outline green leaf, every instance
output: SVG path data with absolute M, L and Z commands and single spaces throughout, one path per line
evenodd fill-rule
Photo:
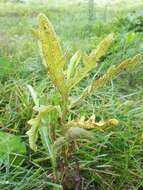
M 71 127 L 67 129 L 64 136 L 63 137 L 59 137 L 54 143 L 54 148 L 56 152 L 57 156 L 59 154 L 63 147 L 66 147 L 64 146 L 68 147 L 70 143 L 74 140 L 74 141 L 81 140 L 86 140 L 84 139 L 88 140 L 86 139 L 90 140 L 93 139 L 93 135 L 92 132 L 88 131 L 85 129 L 78 127 L 74 127 L 76 126 L 72 127 Z
M 25 133 L 28 135 L 29 139 L 30 148 L 35 151 L 37 150 L 37 146 L 36 143 L 38 138 L 39 128 L 40 128 L 44 125 L 47 125 L 47 121 L 48 117 L 47 117 L 48 115 L 47 114 L 52 111 L 56 111 L 56 112 L 60 113 L 60 107 L 58 106 L 47 105 L 49 106 L 40 105 L 42 106 L 36 106 L 32 109 L 34 109 L 34 111 L 38 112 L 38 113 L 35 118 L 32 119 L 28 121 L 28 124 L 31 125 L 31 129 Z
M 17 155 L 20 159 L 20 156 L 24 155 L 26 152 L 26 147 L 24 143 L 22 142 L 20 137 L 12 134 L 0 131 L 0 162 L 4 162 L 3 163 L 10 158 L 12 158 L 12 155 Z
M 128 32 L 126 38 L 126 42 L 125 40 L 126 45 L 128 45 L 133 41 L 135 37 L 135 33 L 133 32 Z
M 39 106 L 39 100 L 37 94 L 31 85 L 27 85 L 27 87 L 31 95 L 35 105 L 38 106 Z
M 40 118 L 38 117 L 33 119 L 32 119 L 28 121 L 28 124 L 32 126 L 30 130 L 26 132 L 28 133 L 25 133 L 28 135 L 29 139 L 30 148 L 35 151 L 37 150 L 37 146 L 36 143 L 38 136 L 38 131 L 40 124 Z
M 59 137 L 54 143 L 54 150 L 55 148 L 57 152 L 58 151 L 61 150 L 64 145 L 68 145 L 66 144 L 68 143 L 66 138 L 64 137 Z
M 48 131 L 47 127 L 41 127 L 40 129 L 40 133 L 43 145 L 44 146 L 46 151 L 48 151 L 51 161 L 54 173 L 55 176 L 56 174 L 56 153 L 54 147 L 53 149 L 53 145 L 50 139 L 50 135 Z
M 54 156 L 53 152 L 54 152 L 52 147 L 52 143 L 49 136 L 48 128 L 46 127 L 41 127 L 40 129 L 40 133 L 42 141 L 43 144 L 46 150 L 48 150 L 48 152 L 51 158 L 53 158 L 53 154 Z
M 0 57 L 0 78 L 5 78 L 7 76 L 12 74 L 12 72 L 13 74 L 15 70 L 14 65 L 13 63 L 9 62 L 6 58 L 2 57 Z
M 77 67 L 80 61 L 82 56 L 82 52 L 81 51 L 77 51 L 72 57 L 69 64 L 67 71 L 67 80 L 71 79 L 75 73 Z
M 70 140 L 73 139 L 92 139 L 93 137 L 92 133 L 88 131 L 85 129 L 78 127 L 72 127 L 68 129 L 66 133 L 66 138 Z

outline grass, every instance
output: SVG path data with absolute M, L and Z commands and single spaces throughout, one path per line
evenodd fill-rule
M 58 188 L 58 184 L 54 184 L 49 176 L 51 168 L 48 155 L 41 148 L 37 153 L 33 153 L 29 148 L 28 143 L 28 137 L 24 134 L 29 128 L 27 121 L 31 118 L 33 103 L 25 85 L 32 84 L 39 93 L 43 104 L 47 104 L 52 100 L 58 99 L 52 95 L 52 86 L 41 64 L 41 60 L 38 51 L 36 40 L 31 34 L 31 29 L 36 26 L 36 15 L 40 12 L 44 12 L 50 17 L 63 44 L 63 48 L 69 58 L 76 49 L 83 49 L 88 52 L 95 47 L 102 37 L 111 32 L 116 34 L 115 42 L 105 57 L 103 57 L 103 61 L 101 65 L 98 69 L 102 72 L 110 65 L 119 63 L 123 59 L 134 55 L 139 52 L 142 53 L 142 33 L 135 33 L 133 38 L 129 43 L 128 30 L 128 26 L 119 20 L 121 19 L 120 11 L 113 20 L 106 20 L 104 8 L 97 9 L 97 19 L 90 23 L 88 21 L 87 10 L 85 5 L 79 4 L 75 7 L 64 6 L 57 8 L 41 6 L 40 5 L 10 4 L 0 3 L 0 11 L 0 80 L 0 127 L 2 131 L 7 131 L 21 136 L 27 147 L 27 154 L 24 156 L 22 165 L 16 166 L 9 162 L 6 165 L 0 164 L 0 189 L 9 190 L 37 190 L 51 189 L 54 186 Z M 126 71 L 121 75 L 104 86 L 104 88 L 99 90 L 90 97 L 88 103 L 85 101 L 82 107 L 77 108 L 74 114 L 83 115 L 90 115 L 94 113 L 98 119 L 114 117 L 120 119 L 120 126 L 116 128 L 101 132 L 93 130 L 95 140 L 87 144 L 78 150 L 75 156 L 71 160 L 71 164 L 77 161 L 80 163 L 82 176 L 82 190 L 108 190 L 141 190 L 143 187 L 143 149 L 142 145 L 143 141 L 143 91 L 142 87 L 143 77 L 143 63 L 141 62 L 132 73 Z M 82 88 L 75 88 L 75 95 L 80 93 Z M 86 79 L 82 84 L 83 88 L 89 82 Z M 133 9 L 126 9 L 123 14 L 127 15 L 128 11 Z M 129 5 L 135 9 L 139 7 L 138 6 Z M 95 74 L 94 70 L 89 78 Z

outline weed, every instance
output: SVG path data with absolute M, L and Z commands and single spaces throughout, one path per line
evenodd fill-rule
M 81 178 L 78 163 L 76 163 L 74 171 L 72 171 L 69 160 L 73 153 L 76 148 L 78 140 L 85 141 L 85 139 L 91 139 L 93 138 L 91 133 L 84 129 L 90 129 L 94 128 L 102 130 L 107 126 L 118 126 L 118 120 L 116 119 L 100 120 L 98 123 L 94 115 L 87 119 L 85 117 L 77 118 L 72 120 L 69 118 L 69 114 L 73 108 L 82 102 L 85 98 L 90 96 L 93 92 L 95 90 L 104 85 L 108 80 L 117 75 L 124 70 L 130 67 L 134 67 L 137 63 L 139 59 L 140 55 L 137 55 L 124 61 L 120 64 L 116 66 L 112 66 L 108 69 L 104 75 L 92 80 L 90 84 L 83 92 L 79 97 L 73 100 L 72 101 L 73 97 L 70 96 L 72 90 L 83 78 L 87 77 L 88 73 L 95 68 L 98 64 L 100 57 L 102 57 L 110 46 L 113 40 L 113 33 L 104 38 L 99 44 L 96 49 L 91 51 L 89 55 L 81 51 L 77 51 L 72 57 L 66 70 L 64 68 L 65 64 L 64 55 L 57 37 L 52 25 L 45 15 L 40 14 L 38 18 L 39 22 L 39 27 L 38 31 L 33 31 L 38 40 L 43 63 L 46 68 L 49 75 L 55 87 L 55 91 L 59 93 L 61 97 L 60 104 L 56 105 L 40 105 L 40 101 L 37 96 L 34 90 L 31 86 L 28 86 L 34 101 L 35 105 L 34 110 L 38 113 L 34 119 L 31 119 L 28 123 L 33 127 L 26 133 L 29 137 L 29 143 L 31 148 L 35 151 L 38 149 L 36 143 L 38 138 L 38 134 L 40 133 L 41 139 L 46 150 L 48 151 L 51 161 L 53 172 L 50 174 L 54 180 L 58 181 L 62 186 L 64 190 L 71 189 L 80 189 L 80 183 Z M 61 134 L 59 138 L 59 133 Z

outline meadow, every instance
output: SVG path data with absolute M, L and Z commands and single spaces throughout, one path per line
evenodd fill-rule
M 143 64 L 142 60 L 143 44 L 143 18 L 142 14 L 143 2 L 130 0 L 127 7 L 124 6 L 125 1 L 118 1 L 112 5 L 112 2 L 104 2 L 95 4 L 93 18 L 89 19 L 89 12 L 87 2 L 80 1 L 75 3 L 72 0 L 69 5 L 66 1 L 43 3 L 35 2 L 25 3 L 8 2 L 1 1 L 0 4 L 0 189 L 3 190 L 57 190 L 62 188 L 60 183 L 55 181 L 51 176 L 52 167 L 50 161 L 49 155 L 42 146 L 39 138 L 38 143 L 38 151 L 34 152 L 30 148 L 27 134 L 26 133 L 30 128 L 28 121 L 34 116 L 33 111 L 34 102 L 26 85 L 31 85 L 37 93 L 40 100 L 41 104 L 45 105 L 59 101 L 59 95 L 54 93 L 53 85 L 42 63 L 36 38 L 33 34 L 32 29 L 38 27 L 37 14 L 44 13 L 51 21 L 59 37 L 60 42 L 65 53 L 66 61 L 77 51 L 81 50 L 88 53 L 95 48 L 102 39 L 110 33 L 114 33 L 114 40 L 106 54 L 101 57 L 100 62 L 97 68 L 93 69 L 87 78 L 80 82 L 80 86 L 76 86 L 73 93 L 77 97 L 89 83 L 89 82 L 95 75 L 100 77 L 110 66 L 119 64 L 124 60 L 137 54 L 141 55 L 139 63 L 133 67 L 131 71 L 125 69 L 122 73 L 110 80 L 101 88 L 94 92 L 91 96 L 84 100 L 82 106 L 77 107 L 69 117 L 71 118 L 75 116 L 86 117 L 95 114 L 98 121 L 110 118 L 115 118 L 119 120 L 119 125 L 115 127 L 110 127 L 105 130 L 90 129 L 94 137 L 84 143 L 83 141 L 69 160 L 71 171 L 74 172 L 74 164 L 78 162 L 80 173 L 80 186 L 78 190 L 143 190 Z M 69 190 L 75 189 L 69 187 Z

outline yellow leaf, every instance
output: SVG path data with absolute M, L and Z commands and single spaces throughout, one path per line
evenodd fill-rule
M 116 126 L 120 123 L 119 122 L 117 119 L 110 119 L 109 121 L 108 119 L 108 124 L 110 124 Z
M 97 47 L 97 49 L 92 51 L 89 56 L 84 53 L 83 54 L 83 65 L 85 66 L 79 66 L 76 71 L 75 74 L 72 79 L 68 81 L 68 89 L 70 90 L 84 78 L 87 77 L 88 73 L 94 68 L 97 66 L 97 61 L 100 57 L 104 55 L 110 46 L 113 40 L 113 34 L 110 34 L 102 40 Z
M 30 130 L 29 131 L 28 130 L 26 134 L 28 135 L 29 139 L 29 144 L 31 149 L 35 151 L 37 150 L 37 146 L 36 143 L 38 136 L 39 123 L 39 119 L 37 118 L 33 119 L 32 119 L 28 121 L 28 124 L 32 126 Z
M 85 89 L 79 98 L 72 103 L 71 104 L 70 108 L 74 107 L 75 106 L 80 103 L 83 99 L 89 96 L 93 93 L 93 91 L 97 90 L 100 86 L 101 87 L 109 80 L 113 77 L 117 75 L 123 71 L 125 69 L 127 69 L 132 66 L 137 64 L 140 58 L 140 55 L 137 55 L 132 58 L 130 58 L 122 62 L 117 66 L 114 65 L 109 68 L 105 74 L 97 79 L 93 80 L 89 86 Z
M 67 95 L 65 83 L 65 78 L 63 70 L 64 64 L 65 64 L 64 57 L 58 38 L 51 23 L 47 17 L 41 13 L 38 17 L 39 22 L 39 26 L 38 33 L 39 39 L 38 44 L 39 42 L 40 51 L 43 61 L 43 63 L 46 67 L 48 71 L 50 77 L 52 81 L 57 88 L 61 94 L 63 96 Z
M 100 130 L 103 130 L 103 127 L 110 126 L 117 126 L 119 123 L 120 122 L 116 119 L 102 120 L 98 122 L 96 121 L 95 116 L 96 115 L 92 115 L 88 120 L 84 120 L 86 119 L 82 117 L 82 118 L 75 120 L 69 121 L 65 126 L 69 128 L 70 127 L 77 127 L 89 129 L 96 128 Z
M 95 50 L 92 51 L 89 56 L 92 61 L 95 61 L 105 54 L 108 49 L 110 46 L 114 38 L 114 36 L 112 32 L 111 34 L 110 34 L 101 41 Z

